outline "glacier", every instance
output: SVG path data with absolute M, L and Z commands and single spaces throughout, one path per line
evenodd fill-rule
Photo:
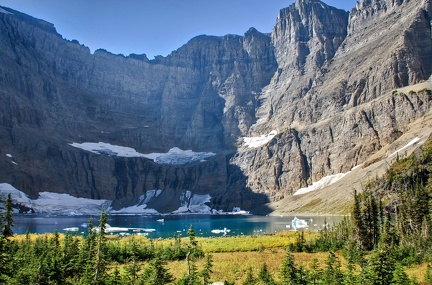
M 9 193 L 11 193 L 11 197 L 14 205 L 19 207 L 28 209 L 28 213 L 45 213 L 61 215 L 98 215 L 105 210 L 110 214 L 135 215 L 162 215 L 154 209 L 147 208 L 147 204 L 154 198 L 158 197 L 162 192 L 162 190 L 150 190 L 139 197 L 139 202 L 135 205 L 116 210 L 111 207 L 112 201 L 108 200 L 102 200 L 74 197 L 68 194 L 63 194 L 47 192 L 40 192 L 38 199 L 30 199 L 26 194 L 7 183 L 0 183 L 0 195 L 4 201 Z M 170 213 L 163 214 L 189 214 L 194 213 L 207 214 L 222 213 L 217 211 L 212 210 L 206 203 L 210 202 L 211 198 L 210 194 L 194 194 L 190 191 L 185 191 L 181 196 L 181 206 L 176 210 Z M 15 214 L 19 212 L 19 209 L 14 209 Z
M 199 161 L 202 162 L 206 159 L 216 155 L 215 153 L 211 152 L 195 152 L 191 150 L 181 150 L 180 148 L 176 147 L 171 148 L 167 153 L 154 153 L 144 154 L 137 152 L 134 148 L 120 146 L 102 142 L 95 143 L 89 142 L 82 143 L 74 143 L 68 144 L 74 147 L 97 154 L 113 156 L 124 157 L 142 157 L 147 158 L 153 160 L 155 163 L 162 164 L 181 165 Z

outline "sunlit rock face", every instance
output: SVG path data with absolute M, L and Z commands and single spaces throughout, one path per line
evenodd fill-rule
M 369 156 L 394 140 L 392 133 L 396 131 L 405 132 L 407 124 L 422 116 L 428 109 L 430 98 L 424 94 L 397 94 L 393 92 L 396 88 L 414 84 L 428 79 L 432 72 L 431 1 L 362 1 L 349 13 L 327 7 L 321 1 L 297 1 L 292 6 L 281 11 L 272 35 L 279 67 L 270 84 L 264 88 L 261 105 L 257 111 L 257 123 L 252 126 L 249 136 L 265 135 L 271 130 L 277 130 L 278 134 L 270 143 L 257 149 L 241 148 L 234 161 L 248 178 L 247 186 L 259 193 L 264 193 L 274 200 L 290 195 L 299 189 L 308 186 L 324 177 L 346 172 L 365 161 Z
M 162 190 L 155 206 L 160 213 L 174 211 L 182 207 L 181 198 L 185 193 L 212 197 L 205 203 L 212 209 L 232 210 L 235 206 L 249 211 L 270 201 L 278 200 L 327 176 L 345 173 L 391 141 L 395 130 L 402 132 L 408 123 L 424 114 L 431 101 L 421 94 L 393 94 L 393 89 L 420 82 L 432 74 L 431 1 L 362 0 L 349 12 L 330 7 L 318 0 L 297 0 L 294 4 L 280 11 L 271 34 L 263 34 L 252 28 L 242 36 L 198 36 L 167 56 L 150 60 L 144 55 L 114 55 L 101 49 L 91 54 L 88 48 L 75 41 L 64 40 L 51 24 L 6 8 L 0 10 L 0 118 L 0 182 L 8 183 L 34 198 L 42 191 L 65 193 L 75 197 L 112 200 L 115 209 L 136 205 L 147 191 Z M 186 159 L 181 163 L 160 163 L 146 156 L 118 156 L 114 150 L 93 151 L 75 147 L 74 144 L 101 143 L 130 148 L 141 154 L 168 153 L 173 149 L 213 155 L 193 160 Z

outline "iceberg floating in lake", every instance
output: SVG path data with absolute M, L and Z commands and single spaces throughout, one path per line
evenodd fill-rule
M 211 230 L 212 233 L 219 234 L 223 233 L 225 235 L 231 231 L 232 230 L 230 230 L 226 228 L 222 229 L 224 230 L 217 229 Z
M 295 216 L 291 223 L 292 228 L 295 230 L 305 228 L 309 227 L 308 226 L 307 222 L 305 220 L 299 219 L 296 217 Z
M 69 228 L 65 228 L 62 230 L 69 232 L 78 232 L 79 228 L 80 227 L 71 227 Z

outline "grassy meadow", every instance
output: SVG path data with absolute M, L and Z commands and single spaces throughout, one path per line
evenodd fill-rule
M 297 233 L 293 232 L 283 232 L 271 235 L 236 236 L 197 238 L 198 244 L 206 254 L 212 254 L 213 264 L 211 279 L 213 281 L 228 281 L 235 284 L 242 284 L 247 272 L 251 268 L 256 274 L 265 262 L 270 273 L 276 281 L 279 281 L 279 272 L 282 262 L 285 257 L 287 247 L 296 241 Z M 132 242 L 136 242 L 140 244 L 154 244 L 155 247 L 169 247 L 173 245 L 174 239 L 170 238 L 166 239 L 157 239 L 151 240 L 145 237 L 139 236 L 130 236 L 121 238 L 115 235 L 111 235 L 107 236 L 107 243 L 127 244 Z M 324 268 L 329 254 L 325 252 L 309 253 L 303 252 L 293 253 L 297 265 L 309 268 L 313 259 L 317 259 L 321 267 Z M 187 274 L 187 264 L 185 260 L 167 261 L 167 268 L 176 280 Z M 406 272 L 411 278 L 415 276 L 419 283 L 423 281 L 426 263 L 406 268 Z M 123 272 L 128 264 L 127 262 L 123 264 L 111 263 L 109 266 L 110 270 L 117 268 Z M 40 237 L 52 238 L 52 234 L 30 234 L 28 238 L 33 241 Z M 342 269 L 345 270 L 346 263 L 341 250 L 335 254 L 341 262 Z M 317 237 L 317 233 L 305 232 L 306 241 L 312 241 Z M 17 241 L 22 241 L 27 238 L 25 235 L 16 235 L 11 239 Z M 199 269 L 203 267 L 205 262 L 204 258 L 196 260 L 196 264 Z M 148 262 L 139 262 L 139 267 L 142 269 L 147 266 Z M 187 236 L 180 239 L 183 244 L 189 243 Z M 60 241 L 64 239 L 64 235 L 60 234 Z

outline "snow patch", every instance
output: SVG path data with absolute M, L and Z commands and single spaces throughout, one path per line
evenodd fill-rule
M 74 197 L 68 194 L 63 194 L 47 192 L 40 192 L 38 198 L 34 200 L 30 199 L 26 194 L 7 183 L 0 183 L 0 194 L 4 202 L 9 193 L 11 193 L 11 197 L 14 205 L 26 208 L 35 213 L 45 213 L 61 215 L 98 215 L 104 210 L 108 210 L 110 214 L 120 214 L 161 215 L 156 209 L 147 208 L 149 202 L 154 198 L 160 195 L 163 190 L 148 190 L 145 194 L 140 196 L 138 204 L 118 210 L 112 210 L 111 205 L 112 201 L 108 200 L 99 200 Z M 188 190 L 183 192 L 180 198 L 181 205 L 178 209 L 170 214 L 188 214 L 192 213 L 209 214 L 229 214 L 213 210 L 205 204 L 211 202 L 211 196 L 208 194 L 199 195 L 195 194 Z M 248 214 L 248 212 L 243 211 L 239 208 L 235 208 L 233 213 L 238 214 Z
M 389 157 L 391 157 L 397 154 L 397 153 L 402 151 L 410 146 L 414 144 L 420 140 L 421 139 L 417 137 L 413 139 L 408 143 L 408 144 L 392 153 Z
M 144 204 L 148 204 L 152 199 L 158 196 L 162 193 L 162 190 L 149 190 L 144 193 L 146 194 L 141 195 L 139 198 L 138 206 L 139 205 Z
M 11 185 L 6 183 L 0 183 L 0 195 L 1 197 L 4 202 L 6 198 L 9 193 L 11 194 L 11 198 L 14 203 L 24 205 L 30 205 L 32 204 L 32 200 L 24 193 L 15 188 Z
M 270 141 L 277 135 L 277 131 L 275 129 L 268 134 L 266 135 L 262 135 L 258 137 L 245 137 L 243 138 L 244 144 L 247 147 L 252 148 L 256 148 L 262 146 L 266 144 Z
M 112 156 L 125 157 L 142 157 L 152 159 L 155 163 L 162 164 L 181 165 L 189 163 L 198 161 L 202 162 L 206 159 L 217 154 L 210 152 L 195 152 L 191 150 L 182 150 L 176 147 L 172 148 L 166 153 L 157 153 L 143 154 L 138 152 L 134 149 L 129 147 L 124 147 L 102 142 L 96 143 L 86 142 L 81 144 L 75 143 L 70 144 L 71 146 L 85 150 L 93 153 Z
M 148 208 L 147 207 L 149 202 L 154 198 L 158 197 L 162 192 L 162 190 L 149 190 L 139 197 L 139 199 L 138 204 L 120 209 L 121 210 L 111 210 L 110 213 L 115 214 L 133 214 L 154 215 L 159 215 L 160 213 L 154 209 Z
M 37 199 L 32 201 L 32 206 L 33 210 L 37 213 L 52 213 L 70 215 L 81 215 L 100 214 L 101 211 L 109 209 L 112 201 L 106 200 L 97 200 L 93 199 L 81 198 L 74 197 L 68 194 L 63 194 L 47 192 L 40 192 Z
M 351 172 L 350 170 L 349 172 L 332 175 L 324 177 L 318 181 L 314 182 L 313 183 L 313 184 L 307 187 L 298 190 L 292 195 L 298 195 L 307 193 L 318 190 L 335 183 Z
M 0 13 L 9 14 L 13 15 L 13 13 L 9 12 L 2 8 L 0 8 Z
M 115 210 L 111 210 L 110 213 L 113 214 L 136 214 L 153 215 L 157 215 L 161 214 L 154 209 L 147 209 L 147 204 L 143 204 L 141 205 L 136 205 L 124 208 L 121 209 L 117 211 Z
M 39 193 L 39 197 L 35 200 L 30 199 L 26 194 L 7 183 L 0 183 L 0 194 L 4 199 L 10 192 L 13 204 L 21 206 L 32 210 L 36 213 L 48 213 L 64 215 L 76 215 L 99 214 L 104 209 L 108 209 L 112 202 L 108 200 L 98 200 L 74 197 L 67 194 L 63 194 L 44 192 Z
M 211 212 L 211 208 L 204 204 L 210 202 L 211 198 L 212 197 L 208 194 L 201 195 L 197 194 L 194 194 L 190 191 L 184 191 L 180 197 L 180 199 L 181 205 L 178 210 L 172 212 L 173 214 L 190 213 L 203 213 L 210 214 Z

